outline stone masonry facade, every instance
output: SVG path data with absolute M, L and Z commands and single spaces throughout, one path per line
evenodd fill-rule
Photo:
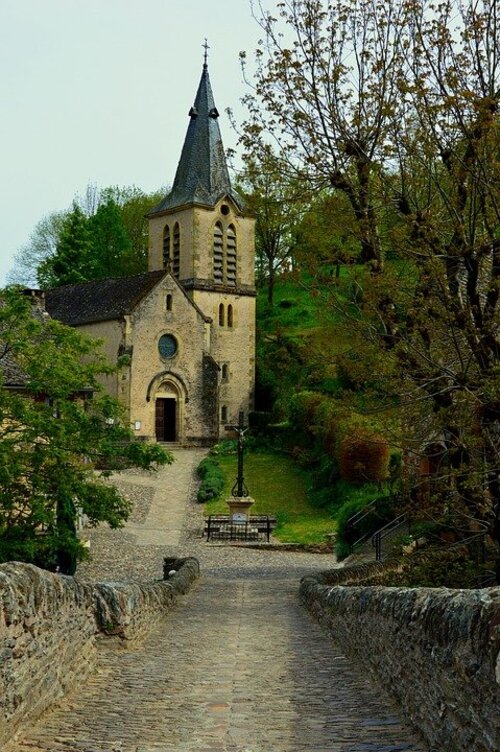
M 244 199 L 232 188 L 207 68 L 205 62 L 172 189 L 149 213 L 149 271 L 129 277 L 102 279 L 56 288 L 46 292 L 46 311 L 55 318 L 100 340 L 103 354 L 110 364 L 119 366 L 116 372 L 102 379 L 106 390 L 120 400 L 135 436 L 142 439 L 185 445 L 207 446 L 226 436 L 226 426 L 235 424 L 242 412 L 246 421 L 254 406 L 255 370 L 255 218 L 246 206 Z

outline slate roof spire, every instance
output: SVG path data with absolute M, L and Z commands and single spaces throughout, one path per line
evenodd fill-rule
M 193 107 L 189 111 L 190 120 L 172 189 L 168 195 L 150 212 L 150 216 L 188 204 L 199 204 L 212 207 L 225 195 L 230 196 L 240 209 L 244 208 L 241 197 L 232 189 L 218 122 L 219 114 L 215 104 L 209 77 L 207 60 L 208 44 L 205 48 L 203 69 Z

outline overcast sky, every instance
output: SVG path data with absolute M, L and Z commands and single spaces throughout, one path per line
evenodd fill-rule
M 237 58 L 240 50 L 254 51 L 260 30 L 251 15 L 250 0 L 41 0 L 0 0 L 0 285 L 4 284 L 16 250 L 25 243 L 38 220 L 52 211 L 67 208 L 76 193 L 83 193 L 89 181 L 103 187 L 110 185 L 135 185 L 147 191 L 172 182 L 188 123 L 188 116 L 201 74 L 204 37 L 210 44 L 209 70 L 225 146 L 235 146 L 235 137 L 224 111 L 227 106 L 243 114 L 239 101 L 246 91 Z

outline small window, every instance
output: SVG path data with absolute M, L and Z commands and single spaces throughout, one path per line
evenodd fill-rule
M 228 413 L 227 406 L 223 405 L 221 409 L 221 422 L 223 423 L 227 423 L 228 417 Z
M 224 363 L 222 366 L 221 371 L 221 375 L 222 381 L 228 381 L 229 379 L 229 371 L 228 364 Z
M 219 326 L 223 327 L 225 324 L 225 316 L 224 305 L 221 303 L 219 306 Z
M 230 328 L 234 327 L 233 326 L 233 309 L 232 305 L 228 305 L 227 312 L 227 326 Z
M 166 310 L 170 312 L 171 310 L 172 312 L 172 294 L 167 294 L 166 297 Z

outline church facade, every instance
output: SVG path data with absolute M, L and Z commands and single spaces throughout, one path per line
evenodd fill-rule
M 121 401 L 136 435 L 148 439 L 185 444 L 211 444 L 224 435 L 226 425 L 237 421 L 241 412 L 246 418 L 253 407 L 255 343 L 254 220 L 231 185 L 218 124 L 218 116 L 205 61 L 172 189 L 149 214 L 149 272 L 131 277 L 108 279 L 57 288 L 46 293 L 46 308 L 50 315 L 102 341 L 107 360 L 120 365 L 118 371 L 107 379 L 106 390 Z

